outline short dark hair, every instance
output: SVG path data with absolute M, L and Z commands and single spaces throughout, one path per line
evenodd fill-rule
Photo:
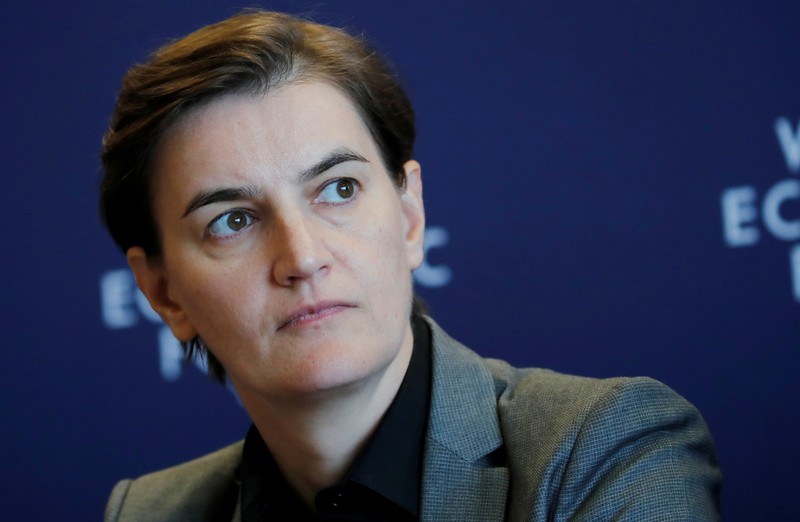
M 162 254 L 160 235 L 153 213 L 152 168 L 154 150 L 160 139 L 181 114 L 228 94 L 263 94 L 278 87 L 304 81 L 323 81 L 335 87 L 350 99 L 359 112 L 379 150 L 387 172 L 398 188 L 405 185 L 403 166 L 412 156 L 415 133 L 414 116 L 411 104 L 390 66 L 360 38 L 338 29 L 280 13 L 251 10 L 200 29 L 153 52 L 148 61 L 131 68 L 124 77 L 109 128 L 104 137 L 101 157 L 104 171 L 100 192 L 101 216 L 113 239 L 123 252 L 134 246 L 142 247 L 149 262 L 160 262 Z M 223 381 L 225 374 L 220 362 L 206 351 L 210 374 Z M 205 351 L 198 338 L 183 344 L 188 353 Z M 414 311 L 421 312 L 421 303 L 415 295 Z

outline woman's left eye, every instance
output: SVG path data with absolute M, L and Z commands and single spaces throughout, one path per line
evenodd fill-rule
M 211 236 L 220 237 L 227 237 L 232 236 L 246 228 L 253 223 L 253 217 L 247 212 L 243 210 L 235 209 L 223 214 L 214 219 L 208 227 L 208 232 Z
M 341 203 L 349 199 L 353 198 L 360 188 L 357 181 L 351 178 L 343 178 L 332 181 L 324 186 L 316 200 L 324 203 Z

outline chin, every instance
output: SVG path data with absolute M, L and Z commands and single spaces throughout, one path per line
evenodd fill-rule
M 379 380 L 391 362 L 391 357 L 381 358 L 371 357 L 367 354 L 352 354 L 353 346 L 349 345 L 343 350 L 320 350 L 312 354 L 306 353 L 297 359 L 247 367 L 237 372 L 229 372 L 234 386 L 240 394 L 254 393 L 265 397 L 295 399 L 320 397 L 337 392 L 345 393 L 349 390 L 355 390 L 362 386 Z
M 318 362 L 310 361 L 296 374 L 296 378 L 286 384 L 299 393 L 304 393 L 310 395 L 329 392 L 344 391 L 365 385 L 381 376 L 386 368 L 387 364 L 380 361 L 369 361 L 364 359 L 356 360 L 340 358 L 331 359 L 327 358 Z

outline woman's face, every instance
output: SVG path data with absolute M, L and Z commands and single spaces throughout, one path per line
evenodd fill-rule
M 229 95 L 191 111 L 176 123 L 159 144 L 154 165 L 154 211 L 163 246 L 163 263 L 148 265 L 140 248 L 130 249 L 129 260 L 142 289 L 179 339 L 186 341 L 198 335 L 221 362 L 240 394 L 253 392 L 273 397 L 330 390 L 377 378 L 409 353 L 413 344 L 408 320 L 412 293 L 410 272 L 421 263 L 424 221 L 418 163 L 406 163 L 407 189 L 398 189 L 387 175 L 377 148 L 353 104 L 336 89 L 324 83 L 287 85 L 264 96 Z

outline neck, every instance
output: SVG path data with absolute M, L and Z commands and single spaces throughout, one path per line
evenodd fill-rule
M 287 480 L 309 506 L 313 506 L 315 493 L 340 481 L 371 437 L 395 397 L 407 370 L 414 341 L 405 343 L 395 359 L 382 372 L 360 382 L 336 389 L 298 397 L 276 399 L 239 391 L 241 399 L 255 425 Z

